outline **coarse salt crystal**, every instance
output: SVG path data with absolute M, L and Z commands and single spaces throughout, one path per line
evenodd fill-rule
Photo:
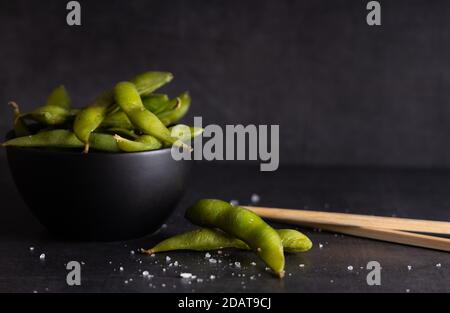
M 240 262 L 235 262 L 234 265 L 238 268 L 242 267 L 241 266 Z
M 323 248 L 323 244 L 321 243 L 319 243 L 319 248 L 322 249 Z
M 256 263 L 254 262 L 249 263 L 253 266 L 256 266 Z
M 169 262 L 171 259 L 169 256 L 166 256 L 166 262 Z
M 407 267 L 409 272 L 412 268 L 412 267 L 413 266 L 409 265 Z
M 149 273 L 148 271 L 143 271 L 142 274 L 144 277 L 148 277 Z
M 254 204 L 259 203 L 260 199 L 260 196 L 259 195 L 254 193 L 254 194 L 251 195 L 251 200 L 252 204 Z
M 183 278 L 187 278 L 185 279 L 190 278 L 192 277 L 192 274 L 190 273 L 180 273 L 180 277 Z
M 305 265 L 303 264 L 299 264 L 299 267 L 303 268 Z
M 217 277 L 214 275 L 210 275 L 210 279 L 213 280 Z
M 353 266 L 351 265 L 350 265 L 346 268 L 350 271 L 354 270 L 353 269 Z
M 39 258 L 41 259 L 39 260 L 45 260 L 46 256 L 44 253 L 42 253 Z
M 205 255 L 205 258 L 210 258 L 211 256 L 211 254 L 207 252 Z
M 441 267 L 441 263 L 437 263 L 436 266 L 436 267 L 440 268 Z
M 211 263 L 217 263 L 217 260 L 213 258 L 210 258 L 209 261 Z
M 35 248 L 32 246 L 30 246 L 29 249 L 30 251 L 34 251 Z
M 120 267 L 119 268 L 120 271 L 124 271 L 124 269 L 122 266 Z

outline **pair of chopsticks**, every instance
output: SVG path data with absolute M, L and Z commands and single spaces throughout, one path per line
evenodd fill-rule
M 251 210 L 260 216 L 274 221 L 287 223 L 314 228 L 361 237 L 402 244 L 450 252 L 450 239 L 431 235 L 417 234 L 420 233 L 426 233 L 446 235 L 450 235 L 450 222 L 415 219 L 375 216 L 341 213 L 286 209 L 255 207 L 248 206 L 247 209 Z

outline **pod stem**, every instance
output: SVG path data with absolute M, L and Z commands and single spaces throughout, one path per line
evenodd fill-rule
M 83 153 L 86 154 L 89 152 L 89 147 L 90 147 L 89 143 L 86 143 L 84 147 Z

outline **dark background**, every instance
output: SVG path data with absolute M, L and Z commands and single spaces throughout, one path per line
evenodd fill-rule
M 82 1 L 82 27 L 69 27 L 66 23 L 66 1 L 4 1 L 0 1 L 0 126 L 4 129 L 10 125 L 10 113 L 6 101 L 14 99 L 27 109 L 43 103 L 49 91 L 61 82 L 67 86 L 78 106 L 84 105 L 101 90 L 145 70 L 167 70 L 175 73 L 175 80 L 166 90 L 173 95 L 186 89 L 191 91 L 194 100 L 191 115 L 202 115 L 205 123 L 232 124 L 281 124 L 280 157 L 283 164 L 405 166 L 410 167 L 450 167 L 450 149 L 447 135 L 450 131 L 450 108 L 448 104 L 450 77 L 450 3 L 446 1 L 382 1 L 382 27 L 369 27 L 366 23 L 366 1 L 355 0 L 339 1 L 289 1 L 197 1 Z

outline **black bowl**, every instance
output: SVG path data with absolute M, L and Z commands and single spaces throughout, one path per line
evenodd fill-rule
M 30 148 L 7 147 L 7 156 L 10 169 L 17 188 L 26 203 L 37 218 L 50 232 L 66 237 L 76 239 L 110 241 L 136 238 L 153 232 L 159 228 L 173 211 L 184 193 L 191 162 L 172 160 L 170 149 L 133 153 L 107 153 L 91 152 L 85 155 L 78 151 L 67 151 Z

